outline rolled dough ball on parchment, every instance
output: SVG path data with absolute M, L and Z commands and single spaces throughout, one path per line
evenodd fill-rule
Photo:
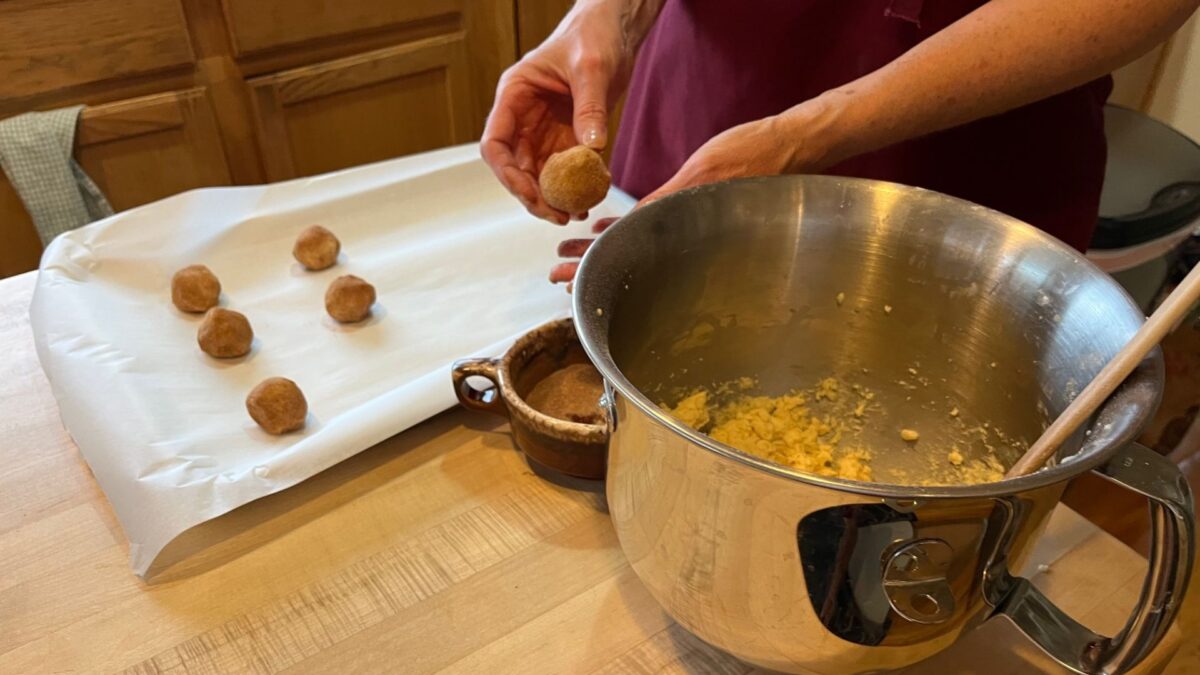
M 253 331 L 247 318 L 239 312 L 218 307 L 214 307 L 207 312 L 200 325 L 197 335 L 197 340 L 202 351 L 216 358 L 236 358 L 249 353 L 253 339 Z
M 272 434 L 279 435 L 298 430 L 304 427 L 308 410 L 306 399 L 296 383 L 288 379 L 280 377 L 272 377 L 263 381 L 253 388 L 246 398 L 246 408 L 252 419 L 264 430 Z
M 336 320 L 342 323 L 353 323 L 361 321 L 370 316 L 372 306 L 376 300 L 376 292 L 373 286 L 357 276 L 351 275 L 344 275 L 335 279 L 328 288 L 325 295 L 325 304 L 328 314 Z
M 611 181 L 611 176 L 601 156 L 589 147 L 581 145 L 552 155 L 548 158 L 539 175 L 539 186 L 547 204 L 571 215 L 581 214 L 600 203 L 606 197 Z
M 172 303 L 182 311 L 192 313 L 200 313 L 205 312 L 218 304 L 221 288 L 219 280 L 211 270 L 203 265 L 195 264 L 180 269 L 172 276 L 171 287 Z
M 309 270 L 317 271 L 329 268 L 335 264 L 340 250 L 340 243 L 336 236 L 327 229 L 319 225 L 314 225 L 303 230 L 297 238 L 293 250 L 293 255 L 300 264 Z

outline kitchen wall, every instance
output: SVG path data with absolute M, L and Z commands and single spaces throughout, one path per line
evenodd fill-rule
M 1200 13 L 1190 19 L 1168 42 L 1115 74 L 1116 83 L 1112 101 L 1144 111 L 1200 141 Z
M 1195 139 L 1200 140 L 1200 13 L 1191 19 L 1172 40 L 1160 79 L 1154 91 L 1148 112 L 1158 118 L 1166 121 Z

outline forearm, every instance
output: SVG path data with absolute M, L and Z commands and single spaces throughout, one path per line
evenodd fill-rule
M 609 22 L 616 29 L 622 40 L 621 50 L 632 60 L 657 19 L 666 0 L 578 0 L 557 28 L 555 34 L 568 31 L 572 25 L 578 22 L 591 21 Z
M 1015 108 L 1074 87 L 1110 72 L 1141 55 L 1178 28 L 1199 4 L 1195 0 L 994 0 L 918 45 L 887 66 L 782 114 L 779 123 L 804 137 L 825 139 L 802 152 L 821 154 L 795 158 L 795 165 L 832 164 L 848 157 Z

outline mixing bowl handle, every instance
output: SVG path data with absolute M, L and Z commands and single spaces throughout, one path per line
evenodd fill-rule
M 998 610 L 1047 653 L 1073 672 L 1113 675 L 1126 672 L 1141 662 L 1159 643 L 1169 629 L 1181 605 L 1190 577 L 1194 555 L 1194 508 L 1190 488 L 1176 464 L 1137 443 L 1124 448 L 1097 472 L 1115 483 L 1146 496 L 1150 501 L 1152 536 L 1147 576 L 1134 612 L 1121 632 L 1110 638 L 1098 635 L 1069 617 L 1053 604 L 1025 578 L 1010 578 L 1001 583 L 1008 585 Z
M 467 408 L 507 417 L 508 410 L 500 391 L 498 367 L 500 363 L 495 359 L 478 358 L 456 361 L 452 367 L 452 379 L 456 395 L 461 404 Z M 476 390 L 467 380 L 472 377 L 479 377 L 490 381 L 491 385 L 487 390 Z

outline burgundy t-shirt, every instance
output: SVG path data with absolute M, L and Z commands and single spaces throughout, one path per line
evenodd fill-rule
M 615 184 L 638 198 L 662 185 L 699 146 L 726 128 L 774 114 L 880 68 L 926 38 L 984 4 L 978 0 L 668 0 L 639 54 L 612 159 Z M 1106 156 L 1102 108 L 1111 90 L 1111 78 L 1105 78 L 1012 111 L 856 157 L 830 168 L 826 173 L 886 180 L 933 189 L 1000 210 L 1043 229 L 1081 251 L 1087 248 L 1097 217 Z

